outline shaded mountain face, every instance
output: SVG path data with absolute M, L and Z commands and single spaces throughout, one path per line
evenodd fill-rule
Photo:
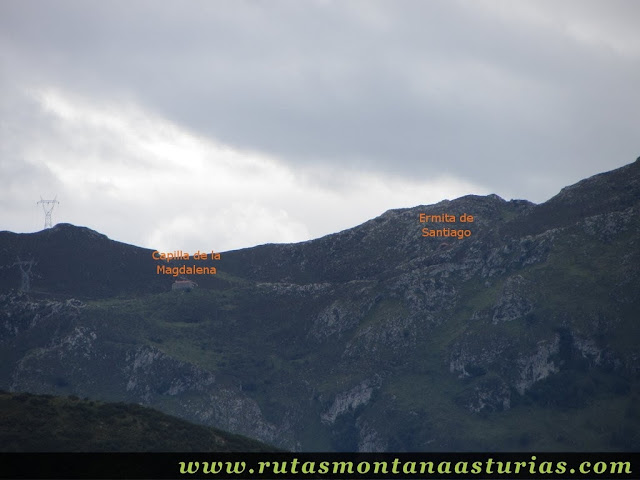
M 0 232 L 0 389 L 143 403 L 193 421 L 240 433 L 293 450 L 621 450 L 640 448 L 640 216 L 640 160 L 623 168 L 586 179 L 538 206 L 523 200 L 506 201 L 496 196 L 467 196 L 438 204 L 390 211 L 355 228 L 307 242 L 287 245 L 266 245 L 224 253 L 214 264 L 219 274 L 192 276 L 199 286 L 189 292 L 171 290 L 172 276 L 158 275 L 150 251 L 112 241 L 88 229 L 65 225 L 31 235 Z M 431 230 L 470 230 L 465 238 L 423 236 Z M 22 274 L 15 258 L 34 261 L 29 274 Z M 18 292 L 24 275 L 29 275 L 30 292 Z M 474 222 L 460 222 L 462 214 L 473 215 Z

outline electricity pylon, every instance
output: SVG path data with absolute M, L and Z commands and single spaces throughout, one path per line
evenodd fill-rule
M 26 292 L 30 291 L 31 284 L 30 281 L 32 276 L 31 271 L 33 265 L 37 263 L 32 259 L 28 261 L 22 261 L 18 255 L 17 260 L 13 265 L 15 266 L 19 266 L 22 276 L 21 291 Z
M 57 195 L 53 200 L 46 200 L 42 199 L 36 204 L 42 204 L 45 215 L 45 223 L 44 228 L 52 228 L 52 222 L 51 218 L 52 212 L 56 204 L 60 204 L 56 199 Z

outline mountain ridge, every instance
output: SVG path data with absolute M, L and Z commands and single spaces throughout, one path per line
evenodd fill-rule
M 142 403 L 186 419 L 243 434 L 292 450 L 603 450 L 640 448 L 640 349 L 640 293 L 640 161 L 621 168 L 585 179 L 542 204 L 471 195 L 430 205 L 392 210 L 351 229 L 297 244 L 270 244 L 222 253 L 217 275 L 193 277 L 200 286 L 189 293 L 171 291 L 172 276 L 157 275 L 151 250 L 109 242 L 66 225 L 37 237 L 50 239 L 50 245 L 0 232 L 0 266 L 37 251 L 50 255 L 37 257 L 31 293 L 16 293 L 21 281 L 16 266 L 0 283 L 0 389 Z M 463 222 L 420 223 L 418 214 L 472 214 L 471 237 L 446 240 L 422 236 L 422 228 L 461 228 Z M 81 256 L 51 255 L 76 250 Z M 107 246 L 99 257 L 96 245 Z
M 252 260 L 259 256 L 267 256 L 282 249 L 292 250 L 291 255 L 296 256 L 296 249 L 319 245 L 332 252 L 332 246 L 338 242 L 362 236 L 360 230 L 400 217 L 425 212 L 435 214 L 443 209 L 458 210 L 477 208 L 496 201 L 502 206 L 513 209 L 507 215 L 516 217 L 507 220 L 505 229 L 508 234 L 517 229 L 526 234 L 539 234 L 540 217 L 546 218 L 546 227 L 556 228 L 588 214 L 595 215 L 602 212 L 614 201 L 628 204 L 640 188 L 640 156 L 635 162 L 611 171 L 600 173 L 563 188 L 560 192 L 543 203 L 535 204 L 526 200 L 514 199 L 507 201 L 494 194 L 484 196 L 466 195 L 453 200 L 443 200 L 435 204 L 391 209 L 359 225 L 314 239 L 288 244 L 270 243 L 223 252 L 222 271 L 228 264 L 230 273 L 235 274 L 239 273 L 257 275 L 261 272 L 244 270 L 238 264 L 245 256 Z M 70 241 L 81 236 L 106 245 L 110 242 L 122 246 L 122 255 L 131 256 L 127 249 L 147 256 L 146 262 L 137 261 L 135 267 L 144 267 L 157 264 L 150 257 L 153 250 L 112 240 L 105 235 L 85 227 L 60 222 L 52 228 L 32 233 L 17 233 L 0 230 L 0 245 L 4 246 L 0 254 L 0 265 L 9 266 L 12 252 L 7 255 L 8 245 L 15 244 L 20 239 L 50 239 L 56 235 Z M 621 192 L 614 186 L 622 181 L 626 188 L 620 195 L 600 195 L 594 206 L 593 192 L 585 194 L 583 190 L 592 191 L 596 184 L 599 192 L 610 193 Z M 569 216 L 558 218 L 549 214 L 561 206 L 572 206 Z M 149 290 L 158 292 L 160 288 L 166 288 L 167 282 L 157 281 Z M 492 226 L 476 213 L 476 222 L 489 230 Z M 64 249 L 58 246 L 61 256 L 74 254 L 77 250 Z M 0 282 L 0 291 L 7 288 L 7 282 Z M 158 275 L 146 277 L 148 282 L 154 278 L 159 281 Z M 106 287 L 105 294 L 113 294 L 113 289 Z M 90 264 L 87 258 L 82 258 L 83 265 Z M 133 258 L 125 258 L 128 264 L 133 263 Z M 99 252 L 104 250 L 94 247 L 94 251 Z M 99 254 L 91 252 L 92 257 Z M 245 263 L 254 263 L 246 259 Z M 113 281 L 106 277 L 107 282 Z M 19 251 L 15 256 L 21 256 Z

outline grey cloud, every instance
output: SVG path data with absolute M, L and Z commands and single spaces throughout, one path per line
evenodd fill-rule
M 343 165 L 411 178 L 445 173 L 494 188 L 497 193 L 512 192 L 536 201 L 544 200 L 568 182 L 633 161 L 638 154 L 636 113 L 640 108 L 636 87 L 640 82 L 639 56 L 624 56 L 607 45 L 580 43 L 562 26 L 572 17 L 605 33 L 637 41 L 631 18 L 639 12 L 636 2 L 559 2 L 528 3 L 548 24 L 497 14 L 500 2 L 484 2 L 488 8 L 464 2 L 84 2 L 52 2 L 2 2 L 0 25 L 4 68 L 10 81 L 40 85 L 57 85 L 90 96 L 131 99 L 195 131 L 235 146 L 268 152 L 294 165 Z M 532 177 L 548 179 L 541 184 L 530 181 Z

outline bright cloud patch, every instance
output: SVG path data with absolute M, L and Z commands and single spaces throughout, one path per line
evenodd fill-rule
M 294 170 L 277 159 L 257 152 L 239 150 L 196 135 L 158 116 L 127 103 L 93 103 L 58 90 L 41 89 L 33 94 L 47 121 L 39 129 L 38 140 L 18 154 L 26 164 L 46 169 L 53 177 L 61 204 L 53 221 L 86 225 L 121 241 L 164 250 L 228 250 L 272 242 L 293 242 L 306 240 L 354 226 L 389 209 L 430 203 L 471 193 L 490 193 L 484 189 L 456 178 L 440 177 L 408 181 L 365 172 L 321 168 Z

